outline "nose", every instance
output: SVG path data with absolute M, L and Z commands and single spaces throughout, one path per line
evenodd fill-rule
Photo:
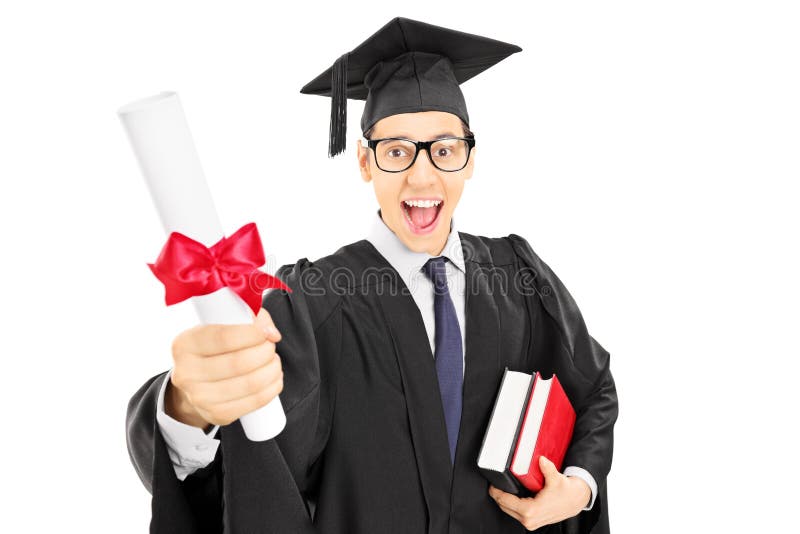
M 410 185 L 417 187 L 423 187 L 435 183 L 438 177 L 437 169 L 431 162 L 428 150 L 421 150 L 414 163 L 408 171 L 407 179 Z

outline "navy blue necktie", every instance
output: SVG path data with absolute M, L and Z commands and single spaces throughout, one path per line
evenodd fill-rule
M 463 358 L 461 333 L 454 305 L 449 294 L 445 267 L 446 257 L 431 258 L 421 269 L 434 284 L 435 333 L 435 364 L 447 430 L 451 461 L 453 463 L 458 436 L 462 409 Z

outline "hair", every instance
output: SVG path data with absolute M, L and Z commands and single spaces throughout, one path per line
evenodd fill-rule
M 469 128 L 462 118 L 461 123 L 464 137 L 471 137 L 475 135 Z M 374 129 L 374 125 L 363 133 L 363 137 L 368 140 L 371 139 Z

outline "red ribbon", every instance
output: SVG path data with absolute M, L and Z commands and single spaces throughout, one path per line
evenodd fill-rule
M 257 269 L 265 263 L 262 245 L 255 223 L 247 223 L 229 237 L 224 237 L 210 248 L 178 232 L 172 232 L 154 264 L 148 264 L 152 272 L 166 287 L 166 304 L 171 305 L 195 296 L 210 294 L 225 286 L 229 287 L 241 297 L 257 315 L 262 303 L 261 294 L 266 288 L 277 288 L 292 291 L 277 278 Z

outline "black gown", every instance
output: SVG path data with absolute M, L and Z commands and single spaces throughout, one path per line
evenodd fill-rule
M 498 507 L 475 463 L 504 368 L 558 376 L 577 413 L 573 439 L 562 464 L 584 467 L 599 484 L 593 509 L 537 532 L 608 533 L 606 478 L 612 463 L 613 429 L 619 408 L 608 354 L 589 334 L 576 304 L 558 278 L 521 237 L 487 238 L 460 233 L 466 268 L 466 329 L 463 409 L 455 461 L 452 467 L 433 357 L 419 309 L 398 274 L 367 240 L 357 241 L 313 263 L 304 258 L 276 273 L 294 292 L 272 290 L 262 301 L 283 336 L 276 348 L 284 369 L 284 391 L 280 394 L 288 425 L 277 438 L 262 442 L 248 441 L 238 420 L 219 429 L 220 446 L 213 463 L 180 481 L 175 474 L 155 417 L 157 396 L 166 372 L 149 379 L 131 398 L 127 413 L 127 443 L 132 462 L 152 498 L 151 532 L 166 533 L 222 532 L 251 533 L 392 534 L 522 533 L 528 530 Z

